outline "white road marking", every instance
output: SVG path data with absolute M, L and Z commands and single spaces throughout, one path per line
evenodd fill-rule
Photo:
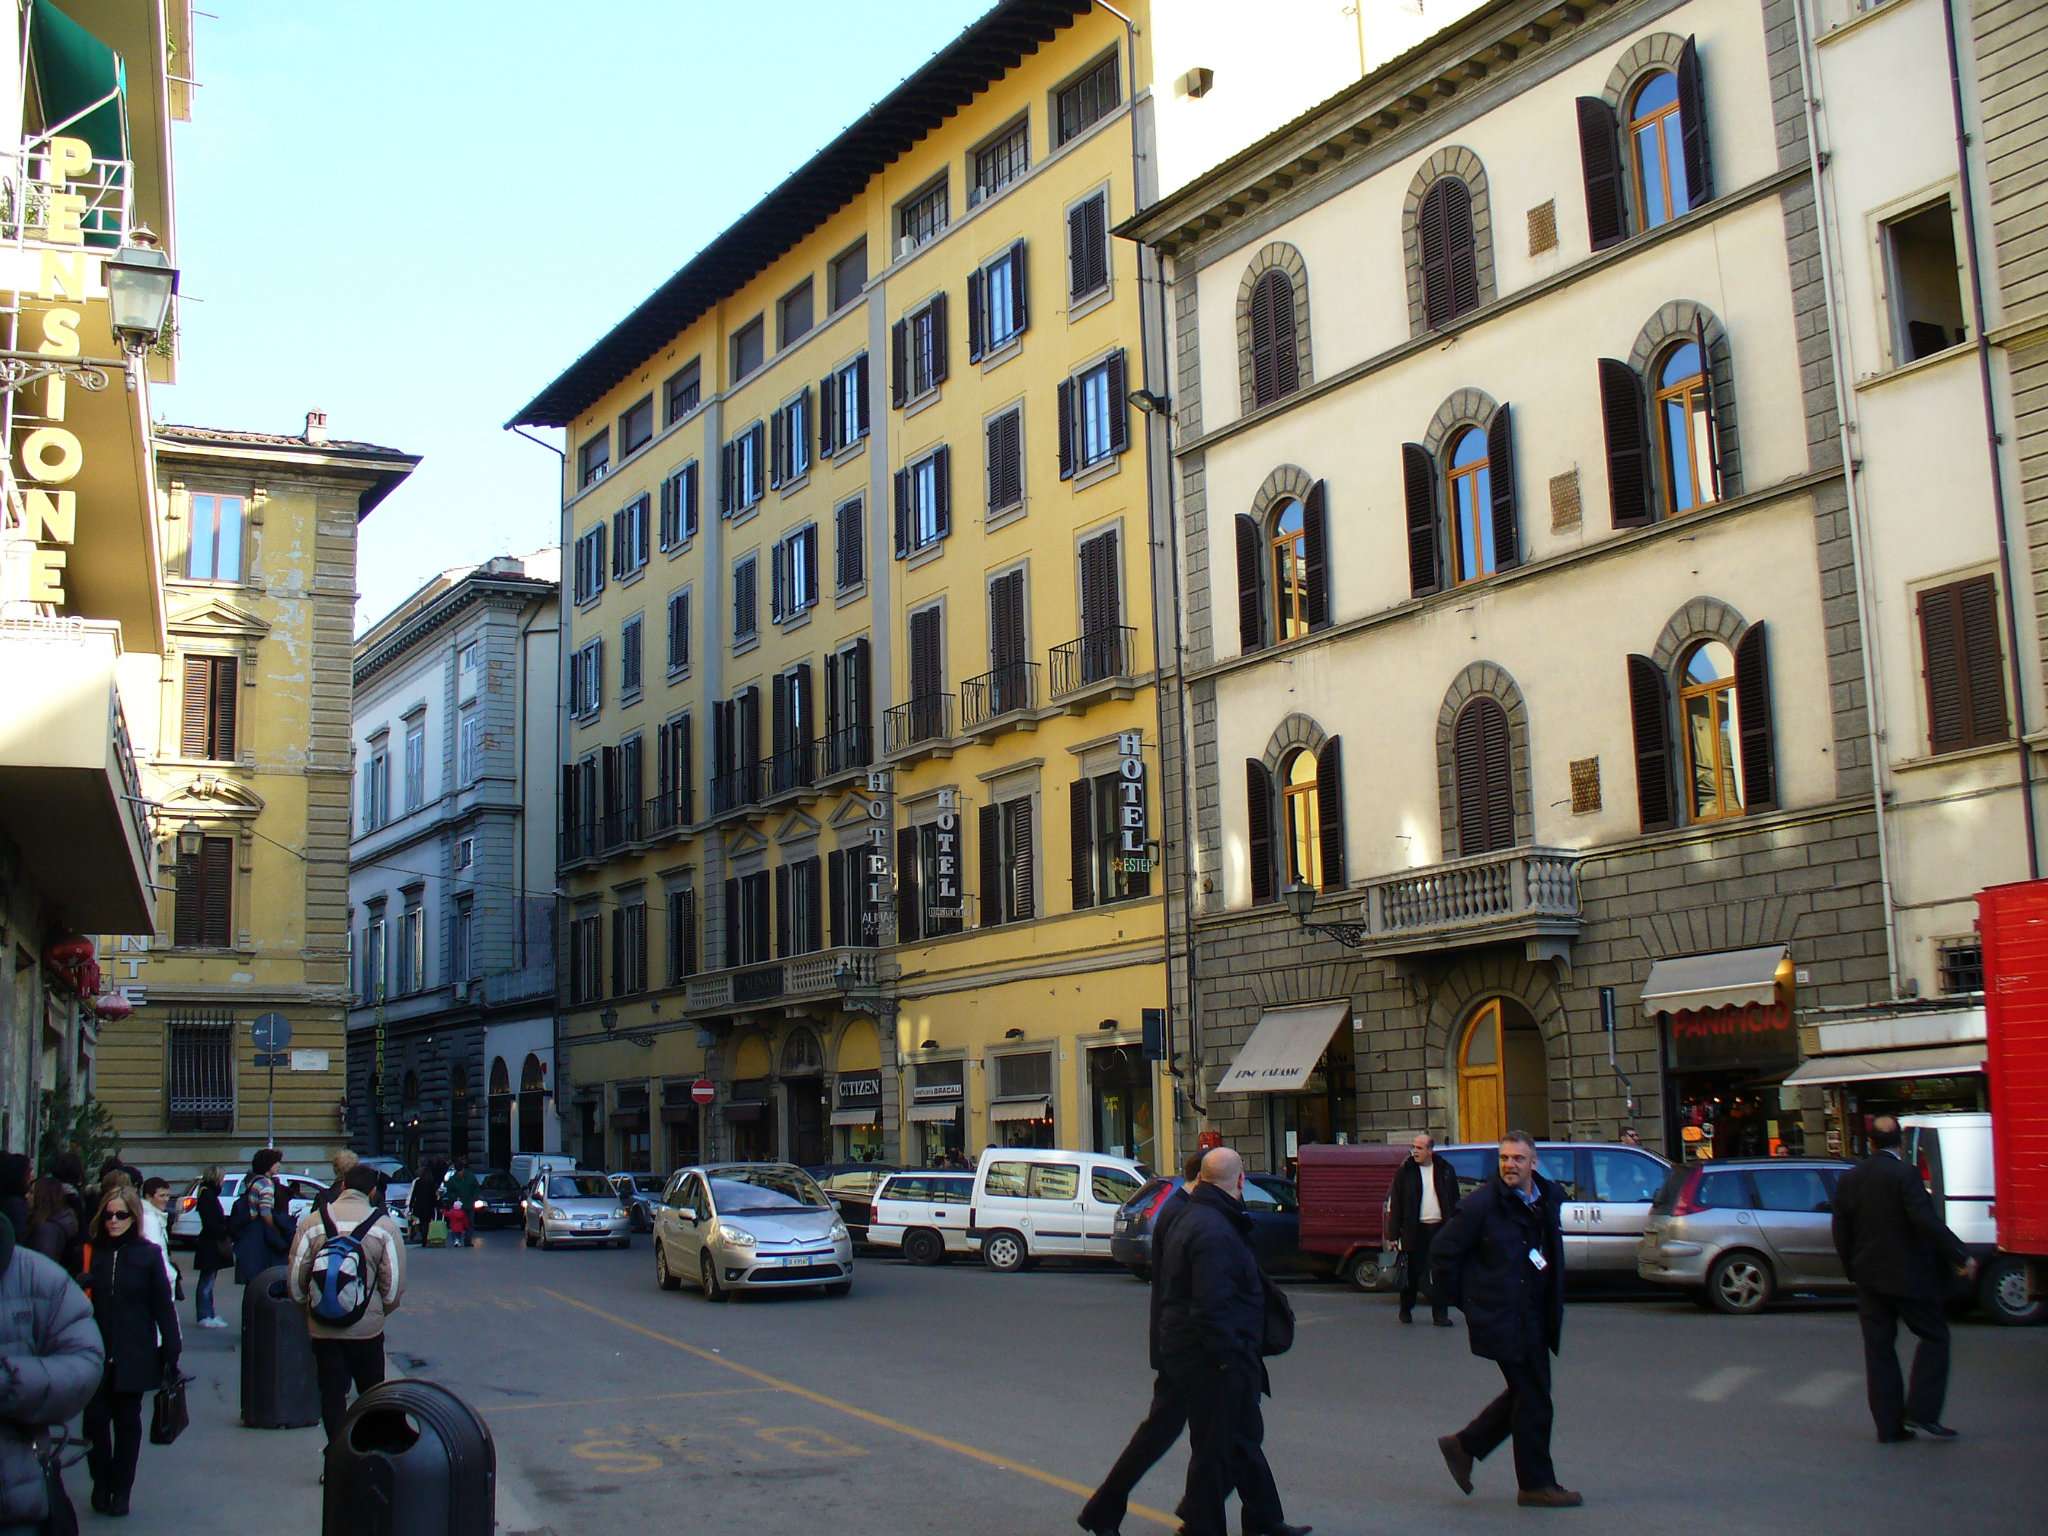
M 1817 1409 L 1831 1406 L 1863 1379 L 1860 1373 L 1845 1371 L 1822 1371 L 1815 1374 L 1781 1397 L 1781 1401 L 1792 1406 Z
M 1697 1401 L 1715 1403 L 1725 1401 L 1755 1377 L 1761 1374 L 1761 1368 L 1748 1366 L 1727 1366 L 1715 1371 L 1703 1378 L 1690 1389 L 1687 1395 Z

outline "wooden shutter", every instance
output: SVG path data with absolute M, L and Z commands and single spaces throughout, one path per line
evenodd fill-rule
M 1012 570 L 989 584 L 989 615 L 991 660 L 993 668 L 1002 669 L 1020 665 L 1026 658 L 1024 614 L 1024 572 Z
M 979 361 L 985 350 L 985 338 L 989 329 L 986 313 L 988 284 L 985 271 L 979 267 L 969 273 L 967 280 L 968 323 L 969 329 L 969 361 Z
M 819 431 L 819 451 L 821 456 L 829 456 L 836 450 L 839 390 L 836 386 L 836 376 L 829 374 L 818 385 L 820 408 Z
M 1598 363 L 1612 524 L 1617 529 L 1647 526 L 1652 520 L 1647 471 L 1648 455 L 1643 385 L 1632 367 L 1626 362 L 1603 357 Z
M 1347 882 L 1345 870 L 1344 799 L 1340 736 L 1330 736 L 1316 755 L 1322 890 L 1341 889 Z
M 989 803 L 978 809 L 978 854 L 980 879 L 981 925 L 985 927 L 1000 925 L 1005 919 L 1004 902 L 1004 863 L 1001 844 L 1001 807 Z
M 819 590 L 819 534 L 816 526 L 812 525 L 801 534 L 796 551 L 796 558 L 801 559 L 806 597 L 805 607 L 814 606 L 818 600 Z
M 1456 313 L 1452 297 L 1451 264 L 1451 237 L 1448 202 L 1454 178 L 1441 178 L 1426 193 L 1418 215 L 1418 229 L 1425 321 L 1430 328 L 1445 325 Z
M 1440 583 L 1439 564 L 1439 523 L 1434 493 L 1434 464 L 1426 448 L 1419 444 L 1407 443 L 1402 446 L 1407 533 L 1412 596 L 1420 597 L 1437 591 Z
M 1470 856 L 1513 846 L 1514 838 L 1510 737 L 1505 712 L 1496 700 L 1483 696 L 1470 702 L 1459 716 L 1454 731 L 1454 771 L 1460 857 Z
M 173 920 L 173 941 L 176 946 L 187 947 L 200 944 L 203 925 L 199 858 L 180 856 L 176 867 Z
M 788 957 L 792 952 L 792 940 L 791 865 L 783 864 L 777 866 L 774 872 L 775 938 L 775 952 L 778 957 Z
M 699 492 L 700 466 L 693 462 L 686 467 L 683 491 L 683 520 L 685 536 L 694 536 L 699 528 Z
M 864 637 L 855 641 L 848 659 L 849 673 L 849 705 L 853 716 L 847 723 L 856 728 L 862 737 L 860 762 L 868 761 L 864 739 L 868 728 L 871 703 L 871 649 L 869 640 Z
M 805 661 L 796 665 L 789 674 L 791 698 L 794 716 L 792 735 L 794 745 L 807 748 L 815 737 L 812 691 L 812 663 Z
M 1120 614 L 1116 534 L 1112 531 L 1095 536 L 1083 543 L 1080 552 L 1081 596 L 1081 627 L 1083 635 L 1097 635 L 1118 625 Z
M 1071 378 L 1060 382 L 1057 388 L 1058 444 L 1059 477 L 1064 480 L 1072 478 L 1075 472 L 1074 427 L 1074 383 Z
M 824 948 L 824 914 L 820 887 L 822 878 L 822 864 L 818 856 L 814 855 L 799 867 L 807 897 L 804 936 L 806 952 L 813 952 Z
M 905 558 L 910 550 L 910 471 L 906 468 L 894 472 L 894 551 L 897 558 Z
M 950 534 L 950 447 L 942 445 L 933 454 L 934 473 L 933 478 L 935 510 L 935 528 L 937 537 L 943 539 Z
M 862 502 L 855 500 L 842 505 L 835 514 L 836 562 L 836 585 L 842 591 L 858 584 L 861 579 Z
M 602 521 L 592 531 L 594 538 L 593 568 L 594 586 L 596 590 L 602 591 L 605 585 L 605 569 L 606 527 Z
M 719 504 L 722 517 L 730 517 L 737 508 L 737 455 L 738 443 L 736 439 L 724 444 L 721 448 L 721 476 Z
M 1249 653 L 1261 647 L 1263 634 L 1264 591 L 1261 579 L 1262 530 L 1258 520 L 1247 513 L 1235 517 L 1235 529 L 1241 652 Z
M 224 948 L 232 942 L 231 900 L 234 853 L 234 839 L 209 837 L 203 840 L 198 870 L 201 902 L 201 930 L 199 941 L 202 945 Z
M 1121 794 L 1124 781 L 1119 773 L 1103 776 L 1101 792 L 1112 808 L 1112 852 L 1120 851 L 1121 820 L 1124 806 Z M 1149 872 L 1134 871 L 1124 874 L 1124 895 L 1136 897 L 1149 894 Z M 1145 779 L 1141 776 L 1134 784 L 1136 792 L 1135 804 L 1139 814 L 1140 842 L 1144 841 L 1143 833 L 1149 826 Z
M 1582 97 L 1577 99 L 1577 121 L 1591 248 L 1597 252 L 1625 238 L 1627 229 L 1618 128 L 1615 112 L 1602 97 Z
M 1248 850 L 1252 902 L 1256 905 L 1271 901 L 1276 896 L 1273 786 L 1270 774 L 1259 759 L 1247 759 L 1245 764 Z
M 1095 904 L 1093 884 L 1093 783 L 1085 778 L 1077 778 L 1070 787 L 1070 842 L 1072 906 L 1077 912 Z
M 1093 290 L 1090 279 L 1091 267 L 1088 255 L 1088 234 L 1087 201 L 1070 208 L 1067 215 L 1069 252 L 1069 301 Z
M 761 694 L 758 686 L 748 686 L 737 699 L 738 734 L 739 744 L 744 756 L 741 763 L 743 767 L 757 763 L 760 759 L 759 703 Z
M 912 613 L 910 620 L 911 639 L 910 652 L 911 692 L 913 699 L 925 698 L 940 692 L 942 675 L 940 637 L 941 612 L 937 607 L 928 607 Z
M 933 385 L 943 382 L 948 375 L 948 294 L 943 290 L 931 300 L 929 309 L 932 344 L 933 371 L 931 381 Z
M 1032 821 L 1032 801 L 1027 797 L 1006 803 L 1003 809 L 1008 826 L 1009 838 L 1006 853 L 1010 885 L 1010 916 L 1017 920 L 1029 919 L 1035 914 Z
M 1130 406 L 1127 393 L 1126 355 L 1124 349 L 1119 349 L 1106 360 L 1109 424 L 1109 449 L 1112 454 L 1121 454 L 1127 450 L 1129 441 L 1129 416 Z
M 1695 36 L 1688 36 L 1681 50 L 1676 70 L 1676 82 L 1682 138 L 1682 150 L 1690 206 L 1696 208 L 1713 198 L 1712 169 L 1701 70 Z
M 1627 657 L 1627 672 L 1641 830 L 1647 832 L 1667 829 L 1675 824 L 1671 766 L 1672 758 L 1667 690 L 1664 673 L 1652 660 L 1639 654 Z
M 1504 402 L 1498 406 L 1487 427 L 1488 471 L 1496 571 L 1505 571 L 1519 565 L 1519 549 L 1515 486 L 1516 481 L 1510 406 Z
M 724 883 L 723 897 L 725 918 L 724 931 L 724 963 L 727 968 L 741 963 L 742 950 L 741 941 L 739 883 L 737 879 L 727 879 Z
M 1015 322 L 1015 330 L 1019 335 L 1027 328 L 1029 315 L 1026 243 L 1020 239 L 1012 245 L 1008 257 L 1011 268 L 1011 290 Z
M 1445 178 L 1448 185 L 1446 208 L 1452 311 L 1453 318 L 1477 308 L 1479 301 L 1476 266 L 1476 239 L 1470 190 L 1460 178 Z
M 1013 505 L 1021 499 L 1021 412 L 1012 410 L 990 421 L 987 426 L 988 510 L 993 511 Z
M 1251 295 L 1249 317 L 1249 333 L 1252 370 L 1252 397 L 1254 407 L 1262 406 L 1278 398 L 1276 346 L 1277 324 L 1274 311 L 1279 296 L 1278 289 L 1286 284 L 1284 275 L 1277 270 L 1269 270 L 1258 279 Z
M 789 571 L 792 549 L 788 541 L 780 541 L 771 548 L 771 619 L 777 623 L 787 617 L 787 595 L 789 588 Z
M 918 828 L 905 827 L 898 830 L 896 852 L 897 907 L 898 941 L 916 940 L 921 936 L 921 905 L 919 899 L 919 883 L 921 848 Z
M 790 676 L 779 672 L 773 676 L 771 684 L 771 749 L 775 757 L 778 782 L 784 769 L 787 754 L 791 748 L 792 725 L 790 703 Z
M 844 851 L 835 849 L 827 853 L 826 871 L 830 945 L 835 948 L 850 944 L 847 927 L 847 861 Z M 860 856 L 856 853 L 856 866 Z
M 908 391 L 908 318 L 896 321 L 891 327 L 891 401 L 893 406 L 900 408 L 906 402 Z
M 213 687 L 210 657 L 187 655 L 183 661 L 183 680 L 181 706 L 181 732 L 180 755 L 187 759 L 204 759 L 209 755 L 208 746 L 212 733 L 210 729 Z
M 1303 538 L 1305 549 L 1306 619 L 1312 629 L 1324 627 L 1329 621 L 1326 485 L 1319 479 L 1312 487 L 1305 501 L 1303 519 Z
M 1771 693 L 1766 625 L 1758 620 L 1744 630 L 1735 648 L 1735 689 L 1739 723 L 1739 741 L 1744 809 L 1753 811 L 1776 805 Z

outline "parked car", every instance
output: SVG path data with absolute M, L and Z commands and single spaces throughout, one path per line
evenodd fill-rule
M 893 1173 L 886 1177 L 873 1196 L 871 1221 L 866 1230 L 866 1243 L 877 1249 L 899 1249 L 906 1261 L 920 1266 L 945 1262 L 952 1256 L 974 1254 L 978 1247 L 967 1235 L 975 1175 L 968 1171 L 919 1170 Z
M 980 1245 L 985 1264 L 1002 1274 L 1033 1266 L 1042 1257 L 1110 1259 L 1116 1213 L 1145 1184 L 1147 1175 L 1132 1161 L 1103 1154 L 1061 1149 L 987 1148 L 978 1161 L 968 1237 Z
M 883 1179 L 901 1170 L 900 1165 L 873 1163 L 847 1163 L 809 1166 L 804 1169 L 822 1188 L 847 1226 L 854 1243 L 867 1243 L 874 1196 Z
M 1689 1289 L 1704 1303 L 1731 1315 L 1760 1313 L 1777 1295 L 1798 1291 L 1838 1295 L 1852 1290 L 1832 1242 L 1832 1201 L 1839 1176 L 1853 1164 L 1840 1159 L 1778 1158 L 1703 1162 L 1672 1170 L 1652 1205 L 1637 1251 L 1637 1271 L 1646 1282 Z
M 513 1155 L 510 1160 L 510 1171 L 513 1178 L 522 1188 L 529 1188 L 535 1179 L 547 1172 L 581 1172 L 573 1156 L 565 1153 L 522 1153 Z
M 478 1175 L 478 1193 L 472 1204 L 472 1223 L 475 1228 L 514 1226 L 522 1225 L 524 1209 L 519 1186 L 509 1173 L 501 1170 L 489 1170 Z
M 1262 1269 L 1268 1272 L 1299 1267 L 1303 1258 L 1300 1245 L 1300 1210 L 1294 1182 L 1276 1174 L 1247 1174 L 1243 1191 L 1243 1208 L 1252 1221 L 1251 1242 Z M 1111 1257 L 1142 1281 L 1151 1277 L 1153 1220 L 1182 1181 L 1177 1177 L 1156 1177 L 1148 1181 L 1117 1213 L 1111 1241 Z
M 624 1248 L 631 1242 L 631 1217 L 605 1174 L 587 1170 L 542 1173 L 528 1187 L 524 1198 L 523 1233 L 525 1246 L 547 1249 L 563 1243 L 592 1243 Z
M 190 1247 L 195 1244 L 200 1230 L 200 1221 L 196 1205 L 199 1185 L 196 1179 L 176 1201 L 168 1235 L 172 1247 Z M 279 1176 L 288 1192 L 287 1209 L 294 1218 L 303 1219 L 312 1208 L 313 1200 L 326 1186 L 326 1182 L 306 1173 L 283 1173 Z M 246 1170 L 224 1175 L 219 1199 L 224 1213 L 230 1213 L 249 1176 Z
M 655 1215 L 653 1240 L 657 1283 L 665 1290 L 677 1289 L 686 1277 L 696 1283 L 707 1301 L 724 1301 L 736 1290 L 821 1286 L 828 1295 L 845 1296 L 853 1281 L 853 1250 L 847 1227 L 818 1183 L 801 1168 L 783 1164 L 749 1163 L 687 1168 L 673 1175 Z
M 1542 1140 L 1537 1147 L 1539 1172 L 1560 1186 L 1565 1200 L 1562 1216 L 1566 1271 L 1581 1277 L 1630 1278 L 1638 1273 L 1638 1250 L 1654 1201 L 1672 1169 L 1668 1161 L 1645 1149 L 1614 1143 L 1586 1144 Z M 1435 1154 L 1448 1160 L 1458 1176 L 1460 1197 L 1498 1170 L 1498 1146 L 1490 1144 L 1441 1147 Z
M 2026 1325 L 2048 1320 L 2048 1296 L 2028 1298 L 2026 1258 L 1999 1249 L 1995 1215 L 1996 1194 L 1991 1115 L 1979 1111 L 1902 1116 L 1904 1159 L 1918 1170 L 1934 1201 L 1937 1217 L 1957 1233 L 1980 1266 L 1976 1284 L 1960 1279 L 1954 1282 L 1955 1298 L 1973 1300 L 1993 1319 L 2006 1325 Z
M 409 1203 L 414 1173 L 400 1158 L 377 1155 L 359 1158 L 359 1161 L 377 1169 L 385 1178 L 383 1199 L 386 1205 L 394 1211 L 402 1211 Z
M 628 1211 L 633 1231 L 652 1231 L 654 1205 L 658 1203 L 667 1181 L 666 1176 L 643 1172 L 616 1172 L 610 1175 L 610 1182 Z

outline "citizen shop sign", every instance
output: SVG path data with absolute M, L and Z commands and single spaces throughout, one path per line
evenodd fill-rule
M 893 778 L 891 769 L 869 771 L 866 783 L 869 823 L 864 867 L 866 896 L 861 919 L 864 936 L 872 940 L 884 940 L 888 937 L 882 930 L 894 889 L 891 837 L 893 825 Z
M 881 1103 L 881 1076 L 879 1071 L 862 1073 L 841 1074 L 837 1081 L 837 1107 L 842 1109 L 865 1108 Z
M 1146 846 L 1143 745 L 1141 732 L 1124 732 L 1118 736 L 1117 801 L 1116 810 L 1117 850 L 1114 856 L 1116 871 L 1127 874 L 1149 873 L 1154 865 Z
M 1797 1058 L 1797 1041 L 1789 1007 L 1778 1004 L 1677 1011 L 1668 1017 L 1672 1066 L 1677 1071 L 1723 1068 L 1771 1069 L 1793 1065 Z
M 961 898 L 958 883 L 959 818 L 957 792 L 949 788 L 940 790 L 938 796 L 938 816 L 935 823 L 933 877 L 927 914 L 937 918 L 951 918 L 961 915 Z

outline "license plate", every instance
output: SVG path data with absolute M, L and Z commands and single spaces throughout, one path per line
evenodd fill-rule
M 582 1230 L 596 1231 L 604 1229 L 605 1224 L 600 1220 L 584 1220 L 580 1224 Z

